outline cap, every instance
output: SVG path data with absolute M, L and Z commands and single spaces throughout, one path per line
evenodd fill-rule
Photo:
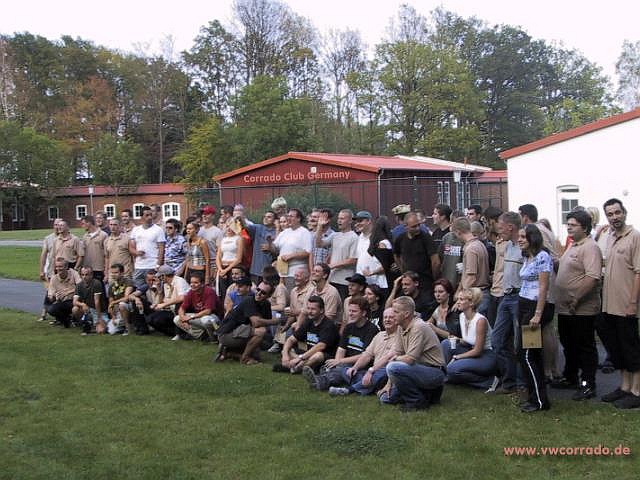
M 216 209 L 212 206 L 209 206 L 209 205 L 202 208 L 202 214 L 214 214 L 216 213 Z
M 396 206 L 392 209 L 392 213 L 395 215 L 400 215 L 408 213 L 411 211 L 411 206 L 408 204 L 401 204 Z
M 173 275 L 175 270 L 171 267 L 167 265 L 161 265 L 157 270 L 156 277 L 159 277 L 163 275 Z
M 370 212 L 366 211 L 360 211 L 355 215 L 354 219 L 367 219 L 371 220 L 372 218 L 372 216 Z
M 367 284 L 366 278 L 361 274 L 357 273 L 345 279 L 349 282 L 356 283 L 363 285 Z
M 247 277 L 242 277 L 235 281 L 235 283 L 238 285 L 251 286 L 252 284 L 251 279 Z

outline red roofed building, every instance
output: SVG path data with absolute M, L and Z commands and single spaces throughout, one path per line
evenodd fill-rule
M 600 212 L 600 224 L 606 224 L 601 207 L 608 198 L 616 197 L 623 201 L 629 211 L 628 222 L 640 226 L 640 191 L 637 186 L 638 161 L 640 149 L 640 108 L 603 119 L 575 128 L 502 152 L 499 156 L 507 162 L 510 209 L 515 210 L 522 204 L 531 203 L 536 205 L 541 218 L 548 218 L 554 230 L 563 239 L 566 235 L 566 216 L 576 205 L 597 207 Z
M 440 202 L 450 204 L 455 208 L 461 208 L 483 200 L 483 189 L 487 182 L 480 183 L 476 181 L 482 174 L 491 172 L 491 168 L 424 157 L 358 155 L 321 153 L 291 152 L 213 177 L 220 187 L 221 204 L 241 203 L 249 210 L 260 210 L 273 199 L 280 196 L 287 197 L 292 191 L 305 192 L 319 200 L 314 205 L 322 203 L 323 194 L 334 195 L 359 209 L 365 209 L 376 215 L 389 214 L 393 206 L 406 203 L 430 213 L 433 205 Z M 494 197 L 492 204 L 500 206 L 500 201 Z

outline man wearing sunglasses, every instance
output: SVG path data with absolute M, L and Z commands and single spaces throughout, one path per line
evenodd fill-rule
M 228 313 L 217 332 L 220 346 L 219 350 L 214 360 L 220 362 L 232 357 L 240 357 L 241 364 L 252 365 L 260 363 L 259 348 L 267 331 L 267 326 L 279 324 L 280 319 L 272 319 L 270 298 L 274 291 L 274 286 L 263 281 L 258 285 L 254 296 L 248 296 L 235 308 Z

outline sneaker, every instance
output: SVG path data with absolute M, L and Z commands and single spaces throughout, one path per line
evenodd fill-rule
M 282 347 L 279 343 L 275 342 L 267 351 L 269 353 L 280 353 L 282 349 Z
M 350 394 L 350 390 L 348 388 L 344 387 L 330 387 L 328 391 L 330 396 L 346 396 Z
M 617 389 L 609 393 L 602 396 L 601 399 L 604 402 L 610 403 L 621 399 L 629 395 L 633 395 L 629 392 L 618 388 Z
M 594 385 L 591 385 L 586 382 L 582 382 L 581 386 L 577 392 L 572 396 L 572 400 L 577 401 L 581 401 L 590 399 L 596 397 L 596 390 Z
M 522 405 L 521 406 L 521 412 L 526 413 L 532 413 L 538 411 L 545 410 L 549 410 L 550 408 L 550 404 L 548 403 L 542 405 L 542 408 L 539 404 L 535 403 L 527 402 Z
M 318 389 L 318 384 L 316 375 L 312 368 L 308 366 L 304 366 L 302 370 L 302 375 L 304 379 L 308 382 L 310 388 L 313 389 Z
M 571 390 L 577 389 L 578 386 L 576 382 L 573 382 L 563 377 L 559 378 L 561 379 L 553 379 L 550 386 L 553 388 L 558 389 L 573 389 Z
M 170 339 L 172 340 L 170 341 L 177 341 L 181 340 L 181 339 L 180 335 L 176 335 Z
M 630 393 L 614 402 L 614 406 L 619 409 L 631 409 L 640 408 L 640 396 L 635 395 L 629 392 Z
M 492 390 L 491 388 L 486 391 L 485 393 L 491 395 L 508 395 L 513 393 L 516 392 L 516 387 L 507 388 L 503 386 L 498 386 L 498 387 Z
M 302 362 L 299 362 L 296 367 L 294 367 L 290 368 L 290 373 L 293 374 L 300 374 L 302 371 L 304 366 Z
M 128 336 L 129 334 L 128 330 L 124 330 L 122 333 L 122 336 Z

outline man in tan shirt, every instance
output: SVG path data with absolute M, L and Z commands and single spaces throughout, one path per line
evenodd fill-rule
M 598 360 L 598 356 L 595 341 L 595 324 L 600 312 L 600 280 L 602 268 L 602 253 L 590 234 L 592 226 L 591 217 L 586 211 L 576 211 L 567 214 L 567 231 L 573 242 L 560 258 L 556 282 L 556 309 L 558 313 L 558 329 L 566 360 L 563 379 L 552 382 L 552 387 L 574 389 L 578 387 L 578 378 L 581 371 L 579 388 L 572 398 L 577 401 L 589 399 L 596 395 L 595 377 Z
M 96 226 L 94 217 L 89 215 L 82 218 L 81 223 L 86 232 L 82 239 L 85 254 L 82 261 L 82 266 L 88 266 L 92 268 L 94 278 L 102 282 L 105 276 L 105 242 L 109 236 L 105 232 Z
M 485 317 L 488 311 L 490 300 L 490 273 L 488 252 L 485 246 L 479 239 L 475 237 L 471 231 L 471 225 L 468 219 L 464 217 L 460 217 L 455 220 L 451 229 L 453 233 L 456 237 L 464 242 L 462 263 L 461 280 L 457 291 L 474 287 L 480 288 L 483 292 L 483 297 L 477 311 Z
M 48 313 L 56 319 L 51 324 L 57 324 L 62 325 L 66 328 L 70 327 L 73 304 L 73 298 L 76 291 L 76 286 L 81 280 L 80 276 L 75 270 L 69 269 L 69 264 L 64 258 L 58 257 L 55 261 L 55 272 L 49 283 L 47 294 L 47 299 L 45 303 Z
M 304 302 L 305 306 L 309 297 L 316 295 L 322 298 L 324 302 L 324 315 L 339 326 L 341 318 L 341 299 L 338 290 L 328 282 L 330 273 L 330 269 L 328 265 L 324 263 L 316 264 L 311 273 L 311 278 L 312 288 L 310 289 Z M 303 310 L 302 316 L 297 317 L 302 321 L 306 314 Z M 298 325 L 302 325 L 302 322 L 298 321 Z
M 638 300 L 640 296 L 640 233 L 631 226 L 626 224 L 627 211 L 620 200 L 613 198 L 604 203 L 604 212 L 611 228 L 605 256 L 606 260 L 603 288 L 603 318 L 598 327 L 598 333 L 608 352 L 614 367 L 622 371 L 622 382 L 620 387 L 601 398 L 606 402 L 613 402 L 615 407 L 624 409 L 640 407 L 640 338 L 638 330 Z
M 105 242 L 105 258 L 104 262 L 106 271 L 110 272 L 111 265 L 116 264 L 121 264 L 124 268 L 124 276 L 128 278 L 132 278 L 133 272 L 133 262 L 131 254 L 129 250 L 129 236 L 121 230 L 121 223 L 118 219 L 114 218 L 109 220 L 109 225 L 111 233 Z
M 386 368 L 389 381 L 384 389 L 379 392 L 379 398 L 382 403 L 404 403 L 401 408 L 406 411 L 412 411 L 426 409 L 433 403 L 438 403 L 442 393 L 445 376 L 444 358 L 438 337 L 430 326 L 415 315 L 414 301 L 410 297 L 402 296 L 393 301 L 392 308 L 399 325 L 399 332 L 395 349 L 395 354 Z
M 69 268 L 74 268 L 78 269 L 82 262 L 84 255 L 84 246 L 82 243 L 81 239 L 74 235 L 70 232 L 68 223 L 64 220 L 60 220 L 59 225 L 59 234 L 53 246 L 53 258 L 64 258 L 68 263 Z

